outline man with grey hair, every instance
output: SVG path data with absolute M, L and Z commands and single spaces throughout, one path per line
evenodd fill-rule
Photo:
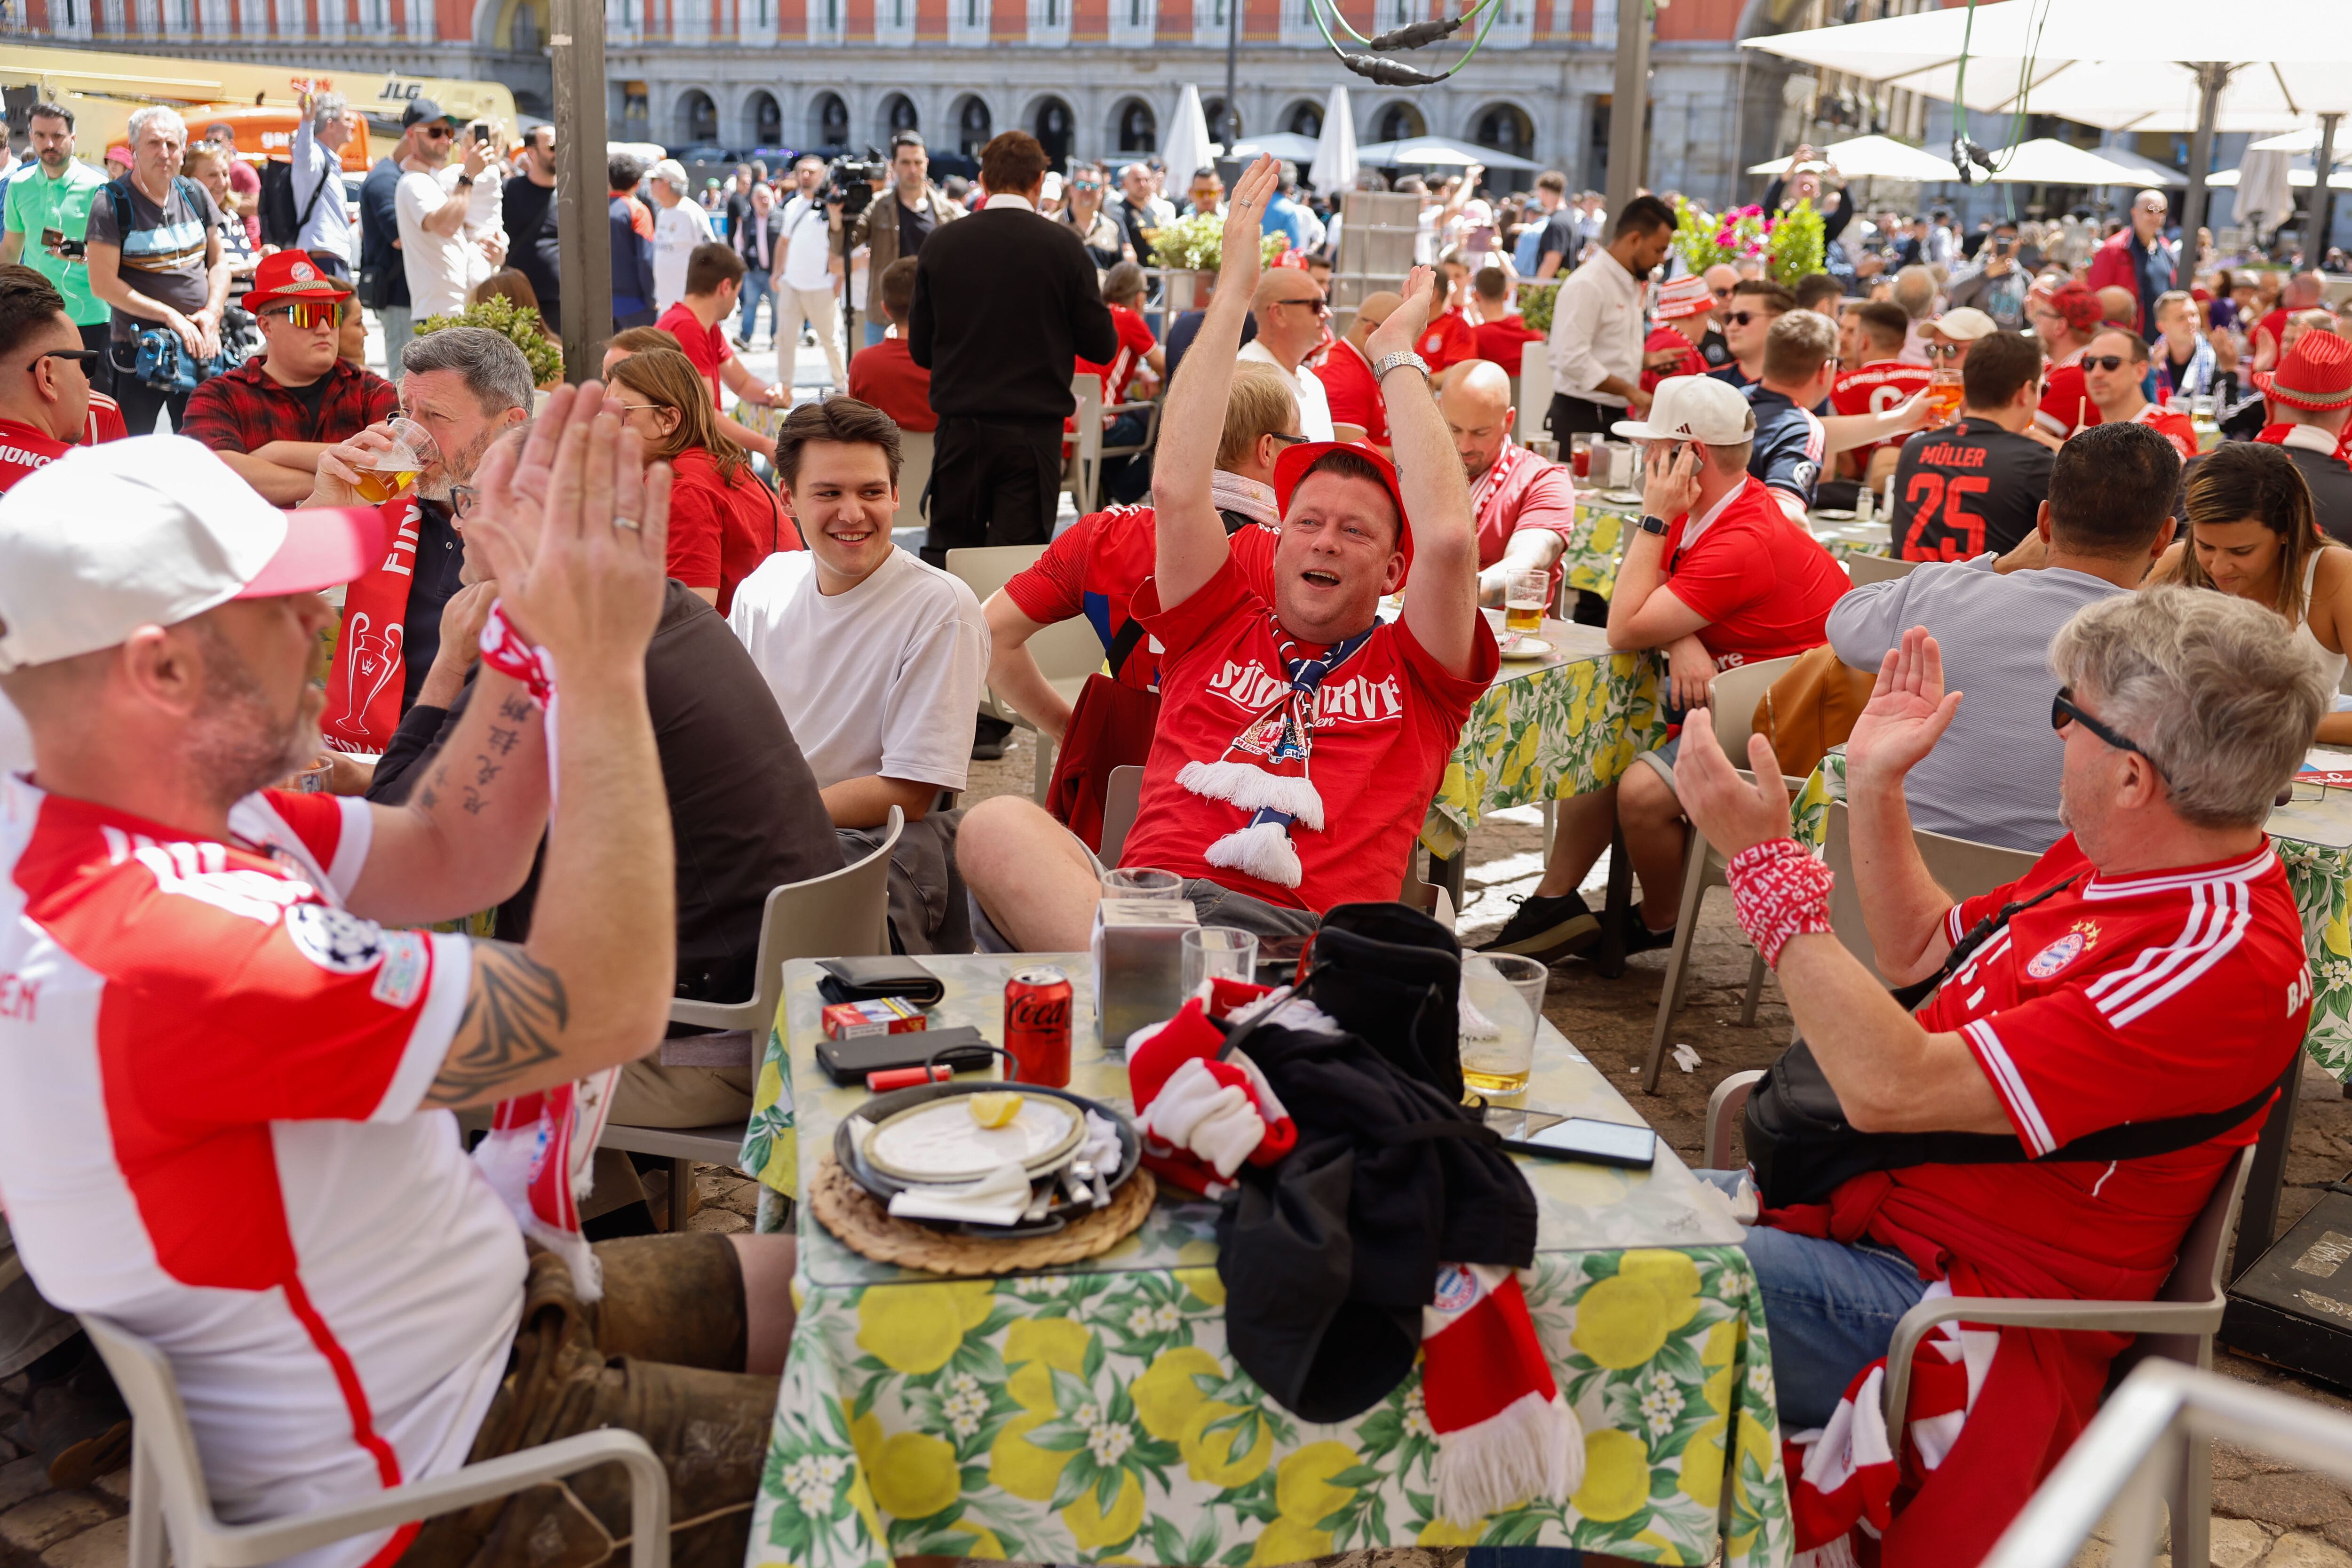
M 2168 1274 L 2189 1225 L 2261 1127 L 2277 1079 L 2297 1064 L 2313 985 L 2294 899 L 2263 826 L 2332 700 L 2315 647 L 2268 608 L 2217 593 L 2163 587 L 2097 600 L 2076 612 L 2052 641 L 2064 837 L 2015 883 L 1959 901 L 1937 886 L 1915 845 L 1905 780 L 1939 742 L 1963 700 L 1945 688 L 1940 647 L 1919 626 L 1888 652 L 1847 748 L 1853 876 L 1878 975 L 1832 933 L 1829 871 L 1790 837 L 1787 797 L 1769 743 L 1750 743 L 1758 782 L 1743 782 L 1701 713 L 1685 723 L 1678 794 L 1727 869 L 1742 927 L 1778 972 L 1804 1045 L 1782 1058 L 1759 1092 L 1777 1099 L 1801 1080 L 1834 1102 L 1844 1125 L 1832 1142 L 1792 1132 L 1765 1175 L 1764 1209 L 1826 1204 L 1828 1236 L 1758 1226 L 1745 1242 L 1767 1305 L 1780 1421 L 1790 1429 L 1824 1426 L 1853 1378 L 1886 1353 L 1894 1323 L 1925 1295 L 2147 1300 Z M 1901 1560 L 1927 1529 L 1955 1561 L 1977 1560 L 2096 1407 L 2115 1339 L 2005 1331 L 1947 1458 L 1883 1534 L 1889 1560 Z M 1791 1164 L 1833 1150 L 1847 1178 L 1790 1179 Z M 2001 1448 L 2031 1426 L 2034 1447 L 2021 1464 Z
M 340 93 L 305 93 L 299 98 L 300 115 L 293 136 L 291 157 L 298 233 L 293 248 L 307 250 L 320 269 L 349 279 L 356 258 L 355 243 L 341 186 L 341 149 L 363 130 Z
M 330 681 L 323 734 L 335 750 L 381 753 L 424 684 L 444 636 L 443 609 L 461 585 L 463 561 L 457 523 L 475 500 L 474 471 L 499 436 L 528 420 L 533 402 L 532 373 L 521 351 L 502 335 L 486 329 L 454 326 L 417 335 L 406 349 L 399 384 L 401 415 L 424 427 L 436 450 L 417 473 L 413 492 L 396 495 L 382 507 L 393 544 L 383 561 L 351 584 Z M 383 426 L 373 426 L 319 455 L 317 482 L 305 504 L 310 507 L 367 505 L 358 489 L 358 470 L 374 468 L 395 441 Z
M 1893 285 L 1893 302 L 1899 306 L 1909 319 L 1905 345 L 1896 363 L 1924 366 L 1930 363 L 1922 332 L 1927 322 L 1937 315 L 1938 288 L 1935 273 L 1924 264 L 1911 264 L 1897 269 Z
M 188 393 L 151 386 L 138 375 L 138 339 L 159 325 L 170 330 L 187 356 L 201 363 L 221 353 L 220 329 L 230 278 L 228 262 L 219 233 L 221 213 L 203 184 L 178 173 L 188 137 L 184 121 L 167 106 L 149 105 L 132 112 L 127 126 L 133 163 L 130 173 L 110 182 L 93 197 L 85 244 L 91 292 L 112 307 L 109 360 L 128 433 L 134 436 L 153 433 L 159 413 L 168 412 L 174 426 L 184 413 Z
M 696 247 L 714 241 L 708 217 L 698 204 L 687 198 L 690 182 L 684 169 L 675 159 L 664 158 L 651 166 L 646 186 L 656 205 L 654 244 L 655 307 L 658 315 L 678 301 L 686 292 L 688 261 Z

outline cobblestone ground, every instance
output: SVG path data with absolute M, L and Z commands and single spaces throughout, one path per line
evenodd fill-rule
M 1738 1024 L 1750 951 L 1730 921 L 1728 900 L 1718 892 L 1702 914 L 1686 1000 L 1669 1041 L 1696 1048 L 1700 1064 L 1686 1074 L 1668 1065 L 1657 1097 L 1643 1097 L 1636 1079 L 1654 1026 L 1664 953 L 1636 955 L 1621 979 L 1610 983 L 1574 961 L 1557 970 L 1545 1012 L 1553 1023 L 1610 1077 L 1686 1162 L 1701 1158 L 1706 1096 L 1724 1075 L 1767 1065 L 1789 1037 L 1790 1018 L 1776 984 L 1768 979 L 1754 1026 Z M 2224 1446 L 2215 1452 L 2211 1563 L 2224 1568 L 2352 1568 L 2352 1488 Z M 128 1537 L 126 1470 L 83 1492 L 50 1489 L 37 1462 L 0 1436 L 0 1568 L 124 1568 Z M 1533 808 L 1490 816 L 1475 839 L 1461 932 L 1474 941 L 1507 919 L 1512 896 L 1530 890 L 1540 869 L 1540 827 Z M 2352 1169 L 2352 1106 L 2315 1079 L 2306 1084 L 2282 1209 L 2281 1228 L 2301 1215 L 2325 1186 Z M 755 1185 L 729 1169 L 698 1166 L 688 1228 L 726 1232 L 749 1228 L 755 1207 Z M 975 764 L 969 800 L 1028 789 L 1034 758 L 1029 733 L 1017 731 L 1002 762 Z M 2216 1356 L 2216 1370 L 2351 1412 L 2352 1396 L 2223 1352 Z M 1350 1554 L 1326 1568 L 1461 1568 L 1459 1552 L 1402 1551 Z M 0 1383 L 0 1434 L 16 1426 L 23 1389 L 21 1378 Z M 2107 1547 L 2096 1539 L 2077 1558 L 2076 1568 L 2107 1568 Z M 667 1200 L 665 1179 L 656 1174 L 646 1184 L 657 1208 Z

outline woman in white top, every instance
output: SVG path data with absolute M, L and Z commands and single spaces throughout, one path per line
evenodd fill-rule
M 2352 552 L 2336 544 L 2317 528 L 2308 487 L 2283 448 L 2273 444 L 2227 443 L 2197 461 L 2185 486 L 2189 539 L 2172 547 L 2151 578 L 2216 589 L 2271 606 L 2318 649 L 2331 686 L 2341 688 L 2352 643 Z M 2352 745 L 2352 712 L 2331 712 L 2322 719 L 2315 739 L 2331 745 Z

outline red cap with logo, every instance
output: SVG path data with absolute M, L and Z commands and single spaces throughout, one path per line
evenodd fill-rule
M 1369 447 L 1353 443 L 1308 441 L 1289 446 L 1276 460 L 1273 480 L 1278 511 L 1286 521 L 1296 488 L 1318 461 L 1333 453 L 1343 452 L 1375 470 L 1395 506 L 1399 523 L 1399 548 L 1403 554 L 1408 577 L 1413 556 L 1412 533 L 1394 465 Z
M 247 311 L 257 314 L 270 307 L 296 302 L 338 303 L 350 298 L 352 290 L 319 267 L 307 251 L 296 249 L 277 251 L 263 258 L 256 271 L 253 289 L 243 297 L 242 306 Z

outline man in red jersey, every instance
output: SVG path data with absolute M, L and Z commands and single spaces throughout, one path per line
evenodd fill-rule
M 725 245 L 714 242 L 696 247 L 688 258 L 684 296 L 667 309 L 654 325 L 672 334 L 709 386 L 721 431 L 739 445 L 775 461 L 773 439 L 740 424 L 725 413 L 722 386 L 748 404 L 779 409 L 791 405 L 791 388 L 782 384 L 761 385 L 735 355 L 723 323 L 735 313 L 745 267 L 740 256 Z
M 1511 400 L 1509 380 L 1499 364 L 1481 360 L 1458 364 L 1442 377 L 1439 408 L 1468 480 L 1478 545 L 1479 589 L 1482 605 L 1504 605 L 1510 579 L 1525 572 L 1547 572 L 1551 594 L 1558 592 L 1557 566 L 1575 523 L 1575 490 L 1570 468 L 1544 458 L 1511 439 L 1517 412 Z
M 2048 661 L 2060 685 L 2051 719 L 2063 738 L 2062 817 L 2072 831 L 2015 883 L 1958 903 L 1935 884 L 1916 847 L 1904 782 L 1951 722 L 1962 694 L 1946 690 L 1938 645 L 1917 626 L 1885 656 L 1874 695 L 1847 742 L 1853 874 L 1874 949 L 1875 974 L 1831 934 L 1828 873 L 1790 837 L 1787 798 L 1769 745 L 1748 748 L 1759 782 L 1740 781 L 1702 716 L 1676 769 L 1682 797 L 1727 871 L 1741 925 L 1778 975 L 1814 1064 L 1852 1129 L 1874 1135 L 1875 1164 L 1815 1198 L 1789 1193 L 1745 1240 L 1769 1307 L 1774 1383 L 1785 1432 L 1828 1426 L 1844 1390 L 1887 1352 L 1891 1326 L 1925 1295 L 2147 1300 L 2168 1275 L 2189 1225 L 2261 1128 L 2273 1082 L 2297 1060 L 2314 988 L 2294 894 L 2263 826 L 2334 697 L 2315 647 L 2267 607 L 2218 595 L 2159 586 L 2102 599 L 2079 610 L 2053 638 Z M 1923 1391 L 1945 1359 L 1923 1347 L 1908 1414 L 1946 1415 L 1934 1447 L 1903 1466 L 1918 1488 L 1863 1515 L 1887 1563 L 1979 1563 L 2096 1409 L 2119 1336 L 2002 1327 L 1989 1359 L 1969 1351 L 1966 1390 Z M 1910 1137 L 1975 1133 L 1989 1163 L 1938 1163 Z M 1819 1454 L 1807 1471 L 1870 1466 L 1896 1490 L 1883 1445 Z M 1943 982 L 1915 1015 L 1888 994 L 1887 983 Z M 2122 1142 L 2095 1151 L 2078 1142 L 2096 1132 Z
M 35 269 L 19 264 L 0 265 L 0 491 L 59 458 L 84 438 L 92 395 L 90 378 L 103 351 L 86 350 L 57 289 Z
M 2291 275 L 2283 287 L 2276 307 L 2253 325 L 2248 336 L 2253 353 L 2252 371 L 2267 372 L 2275 368 L 2292 345 L 2286 328 L 2292 317 L 2322 305 L 2326 281 L 2323 273 L 2308 271 Z
M 1510 279 L 1501 267 L 1489 266 L 1480 268 L 1472 279 L 1480 319 L 1473 332 L 1476 357 L 1503 365 L 1507 373 L 1516 376 L 1521 368 L 1525 343 L 1543 341 L 1543 334 L 1528 327 L 1522 315 L 1509 310 Z
M 2103 310 L 2095 295 L 2078 282 L 2069 282 L 2047 295 L 2029 296 L 2028 313 L 2045 353 L 2044 391 L 2037 411 L 2035 429 L 2059 441 L 2084 426 L 2101 422 L 2097 407 L 2090 398 L 2079 363 L 2090 339 L 2103 326 Z
M 1644 342 L 1641 386 L 1653 394 L 1659 383 L 1671 376 L 1707 374 L 1709 368 L 1700 346 L 1711 329 L 1714 298 L 1703 276 L 1686 275 L 1662 285 L 1652 316 L 1654 326 Z
M 2149 402 L 2141 393 L 2151 354 L 2146 341 L 2126 327 L 2111 326 L 2095 334 L 2079 363 L 2088 395 L 2098 410 L 2101 423 L 2130 422 L 2149 425 L 2171 443 L 2185 462 L 2198 454 L 2198 437 L 2189 416 Z
M 1927 367 L 1905 363 L 1900 361 L 1909 326 L 1909 317 L 1891 301 L 1863 302 L 1848 314 L 1860 357 L 1848 363 L 1832 384 L 1829 401 L 1836 415 L 1882 414 L 1929 387 L 1934 373 Z M 1846 477 L 1873 483 L 1891 470 L 1903 439 L 1864 444 L 1839 455 L 1837 464 Z M 1882 451 L 1888 453 L 1879 475 L 1871 474 L 1873 458 Z
M 1372 380 L 1370 361 L 1365 355 L 1364 345 L 1402 300 L 1400 296 L 1391 290 L 1378 290 L 1363 298 L 1346 332 L 1336 337 L 1315 373 L 1325 387 L 1336 439 L 1362 443 L 1386 453 L 1389 444 L 1387 423 L 1379 387 Z
M 1275 484 L 1285 511 L 1269 600 L 1251 589 L 1229 549 L 1209 479 L 1237 348 L 1244 297 L 1259 268 L 1261 217 L 1276 182 L 1276 161 L 1261 157 L 1237 184 L 1226 215 L 1219 289 L 1172 387 L 1159 452 L 1154 574 L 1136 598 L 1135 616 L 1164 648 L 1160 720 L 1124 860 L 1176 871 L 1202 919 L 1271 934 L 1310 931 L 1335 904 L 1394 899 L 1425 808 L 1468 712 L 1498 668 L 1494 638 L 1475 604 L 1475 542 L 1466 484 L 1413 348 L 1432 310 L 1432 273 L 1415 268 L 1398 309 L 1367 343 L 1402 463 L 1394 468 L 1358 447 L 1308 442 L 1278 459 Z M 1004 795 L 972 807 L 958 840 L 958 862 L 980 908 L 1003 939 L 1026 951 L 1066 951 L 1087 941 L 1099 897 L 1099 867 L 1076 838 L 1026 800 Z M 1402 616 L 1382 622 L 1381 598 L 1402 590 Z

